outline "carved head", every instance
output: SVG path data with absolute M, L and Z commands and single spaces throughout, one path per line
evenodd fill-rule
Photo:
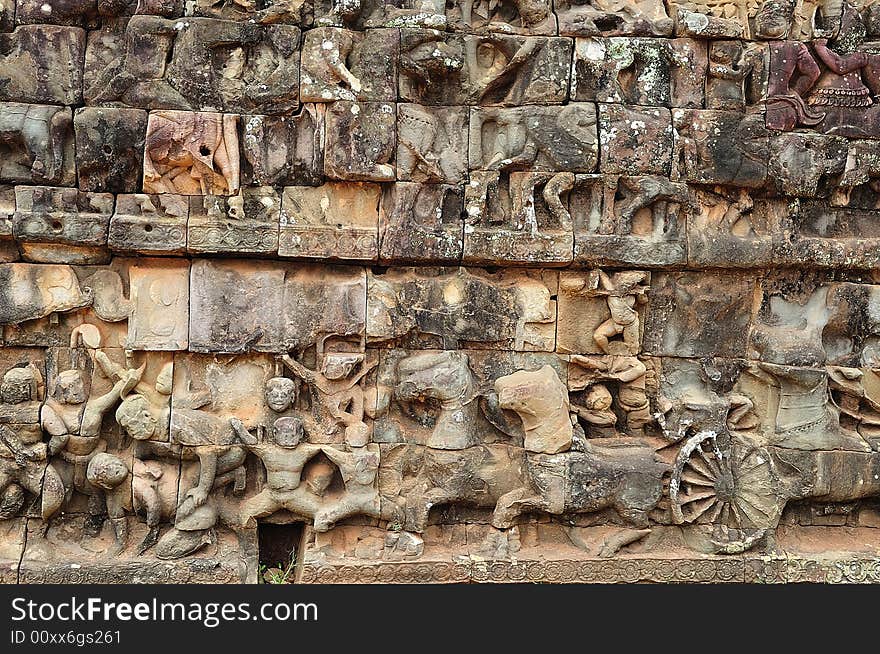
M 135 394 L 124 399 L 118 408 L 115 415 L 118 423 L 131 437 L 137 440 L 149 440 L 157 434 L 158 424 L 150 409 L 150 405 L 146 398 L 141 395 Z
M 336 472 L 336 468 L 331 462 L 320 459 L 315 461 L 310 462 L 304 471 L 303 478 L 307 487 L 311 492 L 320 497 L 324 495 L 332 484 L 333 478 Z
M 516 4 L 523 26 L 535 26 L 546 20 L 550 12 L 549 3 L 542 0 L 519 0 Z
M 612 404 L 612 396 L 609 390 L 603 384 L 596 384 L 589 389 L 586 395 L 585 402 L 586 408 L 597 411 L 605 411 L 609 410 Z
M 54 397 L 62 403 L 72 405 L 84 403 L 87 398 L 84 379 L 82 373 L 78 370 L 64 370 L 59 374 L 55 384 Z
M 119 458 L 113 455 L 106 453 L 98 453 L 90 461 L 87 468 L 86 475 L 89 482 L 96 487 L 106 490 L 111 490 L 117 487 L 127 478 L 129 471 L 125 463 Z
M 741 47 L 736 41 L 714 41 L 710 48 L 710 60 L 716 63 L 727 64 L 732 64 L 737 61 L 741 53 Z
M 18 404 L 36 399 L 37 389 L 37 381 L 34 372 L 31 368 L 13 368 L 6 372 L 0 385 L 0 402 L 7 404 Z
M 265 393 L 265 399 L 268 406 L 274 411 L 280 413 L 285 411 L 291 407 L 296 401 L 298 394 L 298 388 L 296 382 L 292 379 L 285 377 L 273 377 L 266 382 Z
M 273 429 L 273 439 L 276 445 L 282 447 L 291 449 L 297 447 L 302 440 L 304 435 L 302 422 L 300 418 L 296 417 L 281 417 L 274 422 Z
M 359 364 L 364 358 L 363 354 L 345 353 L 325 353 L 321 363 L 321 372 L 328 380 L 340 380 L 346 378 L 352 371 L 355 365 Z
M 791 28 L 796 4 L 796 0 L 766 0 L 759 9 L 755 17 L 755 35 L 759 38 L 770 40 L 782 39 L 786 38 Z

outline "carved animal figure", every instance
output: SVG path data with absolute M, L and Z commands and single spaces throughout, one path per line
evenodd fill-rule
M 0 142 L 9 147 L 24 149 L 23 154 L 31 173 L 33 181 L 60 182 L 63 174 L 64 144 L 71 125 L 70 109 L 54 106 L 10 103 L 4 105 L 0 113 Z

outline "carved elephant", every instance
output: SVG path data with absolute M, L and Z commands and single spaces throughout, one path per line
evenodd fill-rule
M 10 146 L 22 148 L 30 169 L 31 179 L 22 179 L 17 181 L 60 183 L 64 174 L 64 165 L 65 143 L 69 135 L 72 121 L 70 109 L 51 105 L 30 105 L 15 103 L 0 103 L 0 142 Z

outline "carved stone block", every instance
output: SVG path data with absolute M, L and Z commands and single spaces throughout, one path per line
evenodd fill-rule
M 367 307 L 367 338 L 369 343 L 382 346 L 455 348 L 465 343 L 470 347 L 524 351 L 552 350 L 554 343 L 553 323 L 556 315 L 556 273 L 525 271 L 507 271 L 491 274 L 475 269 L 401 269 L 369 276 Z
M 675 109 L 673 115 L 675 134 L 675 147 L 672 177 L 683 181 L 710 184 L 722 184 L 752 188 L 763 186 L 767 178 L 767 166 L 769 159 L 768 134 L 761 114 L 744 114 L 728 111 L 710 111 Z
M 579 3 L 573 0 L 558 0 L 553 5 L 559 21 L 559 35 L 580 36 L 593 36 L 598 35 L 615 36 L 619 35 L 636 36 L 671 36 L 673 28 L 673 20 L 667 14 L 665 5 L 647 0 L 638 0 L 626 3 L 626 11 L 621 11 L 621 5 L 611 0 L 594 0 L 587 4 Z
M 670 107 L 702 107 L 704 99 L 703 82 L 706 76 L 707 56 L 705 45 L 689 39 L 609 38 L 576 39 L 574 67 L 571 92 L 572 100 Z
M 277 192 L 271 187 L 248 187 L 240 190 L 238 195 L 230 196 L 207 195 L 190 197 L 190 206 L 187 227 L 187 250 L 194 253 L 245 252 L 268 254 L 277 253 L 281 200 Z
M 103 193 L 86 193 L 73 188 L 35 187 L 20 186 L 16 188 L 16 211 L 13 218 L 13 233 L 22 246 L 23 255 L 30 260 L 51 263 L 100 263 L 109 259 L 107 241 L 110 219 L 113 209 L 113 195 Z
M 84 94 L 87 104 L 104 104 L 111 102 L 148 109 L 171 109 L 256 114 L 288 113 L 298 107 L 300 29 L 287 25 L 263 25 L 199 18 L 178 21 L 149 16 L 134 16 L 130 20 L 117 23 L 111 31 L 91 32 L 85 57 Z
M 145 149 L 143 189 L 145 193 L 174 193 L 184 195 L 235 195 L 239 189 L 239 148 L 237 130 L 237 116 L 228 114 L 169 111 L 156 111 L 149 114 Z
M 465 192 L 466 212 L 463 258 L 463 263 L 492 264 L 500 260 L 509 263 L 534 264 L 564 264 L 571 261 L 573 250 L 573 235 L 571 217 L 568 210 L 568 196 L 576 179 L 573 173 L 549 173 L 515 172 L 508 174 L 493 172 L 473 171 Z
M 4 56 L 0 63 L 0 79 L 4 80 L 0 93 L 0 100 L 9 100 L 21 102 L 72 105 L 82 104 L 83 80 L 82 65 L 85 49 L 85 31 L 81 28 L 50 25 L 25 25 L 16 28 L 6 39 L 3 50 Z
M 427 107 L 402 103 L 397 105 L 397 151 L 396 156 L 397 178 L 402 181 L 459 183 L 466 178 L 468 165 L 468 115 L 461 108 L 449 107 Z
M 557 338 L 557 350 L 562 353 L 635 355 L 640 353 L 647 299 L 649 295 L 650 274 L 643 271 L 603 272 L 595 271 L 566 271 L 560 273 Z
M 83 307 L 90 303 L 80 286 L 79 281 L 71 267 L 66 265 L 41 265 L 26 263 L 0 264 L 0 278 L 4 282 L 0 287 L 3 300 L 0 304 L 0 324 L 6 325 L 35 320 L 56 313 Z
M 0 179 L 9 182 L 40 183 L 70 185 L 75 183 L 74 133 L 70 108 L 46 105 L 31 105 L 14 102 L 2 102 L 0 106 Z
M 574 232 L 574 261 L 591 265 L 636 265 L 650 263 L 656 265 L 671 265 L 684 263 L 687 258 L 685 235 L 688 215 L 693 211 L 693 196 L 686 185 L 655 176 L 620 177 L 605 175 L 577 175 L 570 196 L 569 206 Z
M 143 152 L 147 123 L 147 112 L 135 109 L 99 108 L 88 107 L 77 110 L 74 116 L 76 139 L 77 168 L 79 188 L 84 191 L 105 191 L 115 193 L 133 193 L 139 191 L 141 174 L 143 167 Z
M 128 328 L 127 349 L 146 350 L 183 350 L 187 348 L 189 336 L 190 278 L 190 267 L 188 261 L 154 259 L 144 259 L 129 269 L 132 310 Z
M 572 43 L 569 39 L 494 35 L 480 36 L 448 34 L 433 30 L 402 29 L 401 33 L 399 71 L 399 95 L 402 100 L 426 105 L 457 104 L 507 106 L 521 104 L 557 104 L 566 101 L 569 81 Z
M 316 187 L 294 186 L 286 187 L 283 191 L 278 252 L 280 256 L 328 259 L 375 260 L 378 256 L 378 241 L 379 207 L 381 189 L 379 185 L 366 183 L 338 183 L 332 182 Z
M 326 115 L 326 146 L 324 160 L 325 175 L 334 179 L 360 181 L 391 181 L 396 178 L 393 162 L 396 145 L 395 131 L 396 119 L 396 108 L 394 104 L 338 101 L 329 106 Z
M 775 259 L 773 242 L 793 207 L 792 203 L 779 199 L 766 199 L 755 197 L 744 189 L 732 189 L 719 186 L 695 191 L 698 210 L 687 223 L 689 260 L 694 266 L 747 267 L 771 264 Z
M 243 4 L 229 0 L 222 0 L 218 2 L 210 0 L 197 0 L 187 5 L 187 14 L 197 16 L 244 22 L 251 21 L 261 24 L 271 24 L 275 23 L 290 24 L 305 27 L 312 25 L 314 18 L 315 2 L 309 0 L 296 3 L 274 0 L 260 4 Z M 175 0 L 154 0 L 162 2 L 172 2 Z
M 752 306 L 755 290 L 753 280 L 748 277 L 731 274 L 703 272 L 657 273 L 652 276 L 650 299 L 644 328 L 643 347 L 645 352 L 658 356 L 700 357 L 705 356 L 744 357 L 752 314 Z
M 651 174 L 668 175 L 672 161 L 673 139 L 673 130 L 670 112 L 664 108 L 636 108 L 618 104 L 599 104 L 599 116 L 600 170 L 604 173 L 632 175 Z
M 743 38 L 745 30 L 744 26 L 748 26 L 748 18 L 745 5 L 735 0 L 731 0 L 727 2 L 715 2 L 704 0 L 675 0 L 670 4 L 674 9 L 675 31 L 676 36 L 687 36 L 695 38 Z
M 155 195 L 141 194 L 118 194 L 116 198 L 115 210 L 110 222 L 108 244 L 112 251 L 137 252 L 145 254 L 181 254 L 186 251 L 187 237 L 187 221 L 189 214 L 189 198 L 185 196 L 166 194 Z
M 332 27 L 322 27 L 305 32 L 302 49 L 302 72 L 300 97 L 303 102 L 331 102 L 337 100 L 360 101 L 395 101 L 397 96 L 397 66 L 399 34 L 397 29 L 372 29 L 365 32 L 358 32 Z
M 196 260 L 192 266 L 190 328 L 190 352 L 238 352 L 250 350 L 272 352 L 284 352 L 294 349 L 303 350 L 329 336 L 361 338 L 364 330 L 365 290 L 364 272 L 360 269 L 328 268 L 315 269 L 307 266 L 295 267 L 275 263 L 238 260 L 224 261 Z
M 422 184 L 407 182 L 399 182 L 384 189 L 379 214 L 379 259 L 392 262 L 411 262 L 456 263 L 461 259 L 463 243 L 462 227 L 463 195 L 461 188 L 444 184 Z
M 528 4 L 523 4 L 508 0 L 497 3 L 482 0 L 474 3 L 460 2 L 450 3 L 446 10 L 446 15 L 450 24 L 465 31 L 480 33 L 495 32 L 508 34 L 556 36 L 557 32 L 556 17 L 548 0 L 541 0 Z
M 98 12 L 98 0 L 65 0 L 50 5 L 34 0 L 15 0 L 15 18 L 17 24 L 27 24 L 50 23 L 57 25 L 90 27 L 94 25 Z
M 768 178 L 782 195 L 810 198 L 829 194 L 830 179 L 840 176 L 844 171 L 847 161 L 848 140 L 840 137 L 812 134 L 787 133 L 770 137 L 768 148 L 769 154 Z
M 324 110 L 321 105 L 305 104 L 297 114 L 286 116 L 241 116 L 242 136 L 241 180 L 243 184 L 270 185 L 274 186 L 292 184 L 319 185 L 323 177 L 324 133 Z
M 472 109 L 470 119 L 469 159 L 471 170 L 531 170 L 543 172 L 593 172 L 598 162 L 599 148 L 597 134 L 595 105 L 588 103 L 575 103 L 560 107 L 532 107 L 526 108 Z

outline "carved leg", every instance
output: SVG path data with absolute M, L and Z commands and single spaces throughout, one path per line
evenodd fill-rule
M 242 527 L 247 527 L 252 520 L 270 515 L 281 507 L 281 503 L 274 497 L 274 493 L 269 489 L 266 489 L 255 496 L 242 503 L 240 511 L 240 523 Z
M 547 510 L 547 504 L 542 497 L 533 493 L 530 489 L 521 488 L 508 492 L 499 499 L 493 512 L 492 523 L 494 527 L 501 529 L 512 527 L 516 518 L 523 513 L 538 510 Z

